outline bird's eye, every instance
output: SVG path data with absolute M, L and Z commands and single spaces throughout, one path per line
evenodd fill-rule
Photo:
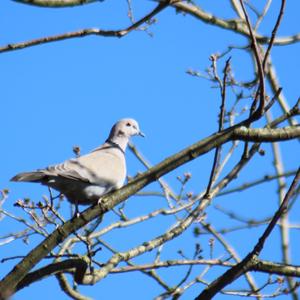
M 132 125 L 129 123 L 127 123 L 126 126 L 129 127 Z

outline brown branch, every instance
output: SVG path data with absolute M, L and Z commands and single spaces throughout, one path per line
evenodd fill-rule
M 230 58 L 227 60 L 225 65 L 223 78 L 223 82 L 222 82 L 217 74 L 216 67 L 216 57 L 212 56 L 213 63 L 213 67 L 215 75 L 216 80 L 219 82 L 221 93 L 221 101 L 219 119 L 219 125 L 218 132 L 222 131 L 223 130 L 224 122 L 225 109 L 226 89 L 226 83 L 228 72 L 228 70 L 230 66 Z M 217 147 L 215 151 L 213 164 L 208 184 L 206 191 L 205 197 L 209 197 L 210 190 L 214 180 L 216 174 L 215 173 L 217 168 L 219 164 L 221 151 L 221 146 Z
M 86 271 L 88 264 L 84 259 L 78 258 L 68 259 L 60 262 L 56 262 L 48 265 L 28 274 L 24 278 L 16 287 L 16 291 L 20 290 L 34 282 L 41 280 L 51 275 L 54 275 L 64 270 L 64 272 L 70 272 L 75 273 L 74 278 L 77 283 L 81 283 L 84 275 Z
M 249 17 L 246 10 L 244 6 L 244 0 L 239 0 L 244 16 L 250 35 L 252 44 L 252 48 L 255 59 L 255 63 L 258 70 L 259 84 L 254 97 L 249 113 L 249 121 L 246 126 L 249 128 L 252 122 L 259 119 L 264 113 L 265 107 L 265 89 L 264 74 L 264 70 L 261 58 L 260 58 L 258 45 L 252 27 Z M 248 156 L 248 142 L 245 142 L 243 156 Z M 259 105 L 256 110 L 257 105 L 258 97 L 260 97 Z
M 288 207 L 288 203 L 294 192 L 296 190 L 300 180 L 300 168 L 299 166 L 298 170 L 290 187 L 278 210 L 275 214 L 270 223 L 263 234 L 260 238 L 257 244 L 252 252 L 253 254 L 258 255 L 261 251 L 267 239 L 271 233 L 275 226 L 277 222 L 280 218 L 282 214 L 284 214 Z
M 266 70 L 266 63 L 268 59 L 270 52 L 275 40 L 275 37 L 282 19 L 284 12 L 285 8 L 286 0 L 282 0 L 281 3 L 281 5 L 278 17 L 277 18 L 274 28 L 272 31 L 270 42 L 269 42 L 267 50 L 264 57 L 262 65 L 263 67 L 264 73 Z
M 21 43 L 10 44 L 0 47 L 0 53 L 9 51 L 22 49 L 37 45 L 68 39 L 75 38 L 83 37 L 91 35 L 101 36 L 108 37 L 115 37 L 120 38 L 125 36 L 132 31 L 138 29 L 139 26 L 148 21 L 152 18 L 157 14 L 167 7 L 172 0 L 167 0 L 169 1 L 160 2 L 152 11 L 142 18 L 133 24 L 128 27 L 124 29 L 118 30 L 105 30 L 94 28 L 84 29 L 76 31 L 61 34 L 57 35 L 39 38 L 28 41 L 20 42 Z
M 262 115 L 264 111 L 265 103 L 265 88 L 264 75 L 264 71 L 261 59 L 259 53 L 259 51 L 257 41 L 255 36 L 253 32 L 252 26 L 248 15 L 246 10 L 244 6 L 244 0 L 240 0 L 240 2 L 245 18 L 250 35 L 252 43 L 252 46 L 258 71 L 259 81 L 259 91 L 260 101 L 258 109 L 252 114 L 249 119 L 254 120 L 255 120 L 259 119 Z M 255 95 L 254 104 L 256 101 L 257 95 L 256 97 Z
M 275 102 L 277 100 L 278 100 L 280 95 L 282 91 L 282 90 L 281 86 L 275 93 L 275 94 L 272 99 L 268 102 L 266 106 L 265 105 L 264 113 L 268 112 Z M 294 125 L 296 125 L 295 123 Z

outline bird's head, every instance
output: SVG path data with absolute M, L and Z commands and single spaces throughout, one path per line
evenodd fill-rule
M 138 135 L 144 137 L 145 135 L 140 131 L 139 126 L 136 120 L 130 118 L 126 118 L 126 119 L 119 120 L 113 127 L 110 133 L 110 138 L 115 137 L 119 137 L 119 138 L 123 137 L 128 139 L 132 136 Z

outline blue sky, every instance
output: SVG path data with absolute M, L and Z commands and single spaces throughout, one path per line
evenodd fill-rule
M 168 156 L 215 131 L 219 104 L 219 91 L 204 79 L 188 76 L 185 71 L 190 68 L 202 71 L 210 65 L 209 57 L 212 53 L 223 52 L 229 44 L 244 46 L 246 42 L 245 38 L 228 31 L 205 24 L 189 16 L 177 15 L 171 7 L 156 16 L 158 22 L 149 29 L 153 34 L 152 38 L 144 32 L 134 32 L 121 39 L 96 37 L 68 40 L 1 54 L 0 59 L 1 132 L 2 140 L 0 151 L 1 162 L 0 189 L 7 188 L 11 191 L 4 208 L 17 214 L 21 212 L 12 206 L 16 199 L 27 197 L 37 200 L 48 190 L 38 185 L 9 183 L 9 179 L 18 172 L 42 167 L 62 161 L 73 156 L 72 145 L 80 145 L 83 154 L 96 147 L 105 140 L 112 124 L 120 118 L 134 117 L 148 138 L 144 139 L 135 138 L 134 142 L 151 163 L 157 163 Z M 95 27 L 106 29 L 118 29 L 128 25 L 126 1 L 106 1 L 75 8 L 49 9 L 23 5 L 7 0 L 0 3 L 0 45 L 12 43 L 84 28 Z M 161 291 L 150 279 L 136 272 L 129 275 L 113 275 L 95 286 L 80 289 L 83 293 L 96 299 L 105 298 L 116 299 L 125 293 L 132 299 L 151 299 Z M 292 106 L 300 95 L 298 71 L 300 67 L 299 53 L 300 43 L 284 47 L 274 47 L 272 55 L 285 96 Z M 235 194 L 222 200 L 215 200 L 231 210 L 242 204 L 242 212 L 256 208 L 254 216 L 270 216 L 274 210 L 276 201 L 275 182 L 266 186 L 257 187 L 255 193 L 263 198 L 266 192 L 269 196 L 263 202 L 253 198 L 253 191 L 244 193 L 242 200 Z M 193 177 L 187 188 L 194 192 L 199 192 L 206 186 L 212 160 L 212 152 L 170 173 L 166 178 L 175 189 L 180 188 L 175 177 L 191 170 Z M 120 249 L 126 249 L 142 238 L 153 237 L 171 225 L 162 217 L 134 231 L 123 230 L 107 238 Z M 44 299 L 66 299 L 53 278 L 35 284 L 15 295 L 13 299 L 18 300 L 28 298 L 39 299 L 42 294 Z M 257 156 L 241 175 L 240 182 L 256 178 L 273 172 L 270 145 L 265 145 L 268 154 L 265 158 Z M 237 50 L 232 52 L 232 65 L 236 78 L 247 81 L 254 76 L 250 56 Z M 299 32 L 298 22 L 300 5 L 297 1 L 288 1 L 285 16 L 278 35 L 291 35 Z M 158 199 L 132 197 L 128 202 L 128 215 L 136 216 L 161 207 L 163 202 Z M 283 155 L 287 169 L 294 168 L 299 164 L 299 145 L 295 142 L 283 144 Z M 235 17 L 227 0 L 226 5 L 213 1 L 201 1 L 201 6 L 221 17 L 228 18 Z M 26 254 L 37 241 L 33 240 L 28 246 L 17 242 L 13 249 L 9 245 L 1 248 L 1 257 Z M 245 236 L 239 233 L 231 234 L 230 239 L 234 242 L 244 239 L 240 254 L 245 255 L 260 234 L 247 231 L 250 242 L 246 243 Z M 269 35 L 279 3 L 275 0 L 260 31 Z M 179 240 L 167 244 L 168 253 L 175 253 L 182 243 L 196 243 L 189 231 Z M 133 7 L 137 18 L 156 5 L 151 1 L 135 2 Z M 145 168 L 128 152 L 128 174 L 133 175 Z M 222 227 L 222 217 L 215 210 L 209 209 L 208 214 L 215 226 Z M 18 229 L 20 225 L 13 223 L 5 218 L 0 230 L 1 237 L 9 228 Z M 267 245 L 263 254 L 266 259 L 280 258 L 279 253 L 272 253 L 273 245 Z M 1 266 L 1 277 L 12 267 L 14 262 L 8 262 Z M 182 299 L 191 299 L 202 287 L 199 286 Z M 239 151 L 226 170 L 230 169 L 240 155 Z M 275 106 L 273 115 L 279 115 L 279 109 Z M 201 241 L 206 248 L 206 236 Z M 215 278 L 217 273 L 213 272 L 209 278 Z M 110 222 L 114 216 L 109 216 L 106 222 Z M 67 204 L 64 213 L 68 217 Z M 173 273 L 181 273 L 177 267 Z M 260 1 L 253 1 L 254 5 L 258 5 Z M 229 98 L 228 106 L 234 101 Z M 226 299 L 223 295 L 216 299 Z M 167 278 L 172 282 L 175 277 Z M 220 254 L 225 252 L 218 248 Z M 190 255 L 194 252 L 191 246 Z M 295 257 L 299 265 L 299 258 Z

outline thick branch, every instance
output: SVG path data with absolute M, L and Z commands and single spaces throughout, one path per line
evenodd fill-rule
M 233 140 L 239 140 L 255 142 L 269 142 L 282 141 L 297 138 L 300 136 L 300 126 L 296 125 L 298 126 L 292 126 L 281 128 L 272 129 L 268 128 L 263 128 L 253 129 L 243 126 L 235 129 L 233 136 Z
M 251 270 L 256 271 L 272 274 L 275 274 L 285 276 L 296 277 L 300 277 L 300 266 L 293 265 L 289 265 L 278 263 L 268 261 L 260 260 L 256 264 L 251 267 Z
M 87 262 L 84 259 L 78 258 L 74 259 L 70 259 L 59 262 L 56 262 L 48 265 L 28 274 L 21 282 L 17 285 L 16 290 L 20 290 L 34 282 L 41 280 L 51 275 L 54 275 L 63 271 L 66 272 L 71 272 L 74 274 L 74 278 L 76 282 L 80 283 L 85 273 L 88 266 Z

